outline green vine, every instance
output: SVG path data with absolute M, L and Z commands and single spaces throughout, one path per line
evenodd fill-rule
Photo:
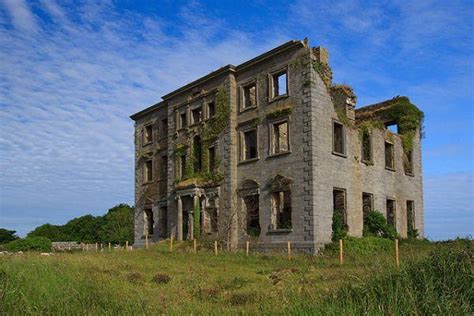
M 338 119 L 342 124 L 347 125 L 349 124 L 349 120 L 344 110 L 342 109 L 336 109 L 336 112 Z
M 188 180 L 194 179 L 198 183 L 202 185 L 210 185 L 221 182 L 224 178 L 223 174 L 215 170 L 209 170 L 209 158 L 208 149 L 209 147 L 229 125 L 230 113 L 230 102 L 228 97 L 223 89 L 220 88 L 216 96 L 216 113 L 205 125 L 200 128 L 199 133 L 202 137 L 201 166 L 201 170 L 198 171 L 194 170 L 194 163 L 196 158 L 194 155 L 194 143 L 190 146 L 185 145 L 175 146 L 175 154 L 184 154 L 188 152 L 187 150 L 189 146 L 189 154 L 186 160 L 185 175 L 177 181 L 178 184 Z M 216 158 L 215 165 L 217 166 L 221 163 L 217 156 Z
M 417 131 L 420 131 L 420 137 L 422 134 L 424 114 L 420 109 L 410 102 L 409 98 L 405 97 L 397 97 L 393 105 L 379 113 L 377 118 L 365 120 L 357 126 L 362 134 L 370 129 L 377 128 L 383 129 L 385 126 L 384 122 L 395 122 L 398 126 L 398 133 L 400 134 L 403 148 L 407 153 L 413 150 L 413 141 Z
M 266 116 L 267 119 L 271 120 L 280 118 L 288 116 L 292 113 L 293 108 L 291 107 L 287 108 L 281 109 L 268 113 Z

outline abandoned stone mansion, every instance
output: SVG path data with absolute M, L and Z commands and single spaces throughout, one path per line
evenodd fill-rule
M 423 113 L 405 97 L 397 97 L 372 105 L 356 108 L 357 97 L 350 86 L 333 84 L 327 49 L 311 46 L 305 41 L 290 41 L 237 66 L 227 65 L 163 96 L 161 101 L 131 116 L 135 123 L 135 245 L 143 245 L 146 235 L 152 241 L 172 237 L 177 240 L 200 238 L 216 239 L 233 248 L 242 246 L 250 239 L 252 247 L 264 250 L 285 247 L 290 240 L 294 249 L 315 253 L 332 238 L 333 217 L 340 216 L 347 234 L 362 237 L 364 217 L 372 210 L 381 212 L 402 238 L 415 229 L 423 237 L 423 205 L 421 151 L 421 126 Z

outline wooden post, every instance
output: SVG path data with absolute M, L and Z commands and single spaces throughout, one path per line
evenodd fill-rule
M 216 256 L 218 253 L 218 245 L 216 240 L 214 243 L 214 252 Z
M 130 251 L 134 250 L 133 249 L 133 245 L 130 246 Z
M 291 259 L 291 241 L 288 241 L 287 243 L 288 259 Z
M 170 242 L 170 252 L 174 251 L 173 250 L 173 235 L 171 235 Z
M 109 252 L 111 249 L 111 241 L 110 243 L 109 241 L 108 246 Z
M 196 239 L 193 239 L 193 248 L 195 255 L 197 252 L 197 244 Z
M 247 241 L 246 244 L 246 254 L 248 257 L 249 253 L 249 241 Z
M 95 251 L 98 251 L 98 244 L 96 241 L 95 246 Z
M 341 238 L 339 241 L 339 259 L 341 266 L 343 263 L 343 242 Z
M 129 244 L 127 239 L 125 249 L 128 250 L 129 248 Z
M 398 239 L 395 239 L 395 247 L 396 263 L 396 264 L 398 268 L 400 264 L 399 259 L 399 244 Z
M 148 234 L 146 234 L 145 237 L 145 248 L 148 249 Z

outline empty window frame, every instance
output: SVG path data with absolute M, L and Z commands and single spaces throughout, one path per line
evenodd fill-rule
M 395 200 L 391 199 L 387 199 L 386 202 L 386 210 L 387 224 L 391 226 L 396 227 L 396 204 Z
M 194 163 L 193 168 L 194 172 L 200 172 L 202 169 L 202 142 L 200 136 L 195 136 L 193 139 L 193 157 Z
M 388 122 L 390 123 L 386 123 L 385 126 L 386 129 L 393 133 L 397 133 L 399 132 L 398 125 L 396 122 Z
M 187 117 L 186 112 L 181 112 L 179 116 L 180 120 L 179 118 L 179 127 L 180 129 L 188 127 L 187 126 Z
M 404 161 L 403 159 L 404 170 L 405 174 L 409 175 L 413 175 L 414 174 L 413 167 L 413 153 L 410 149 L 410 151 L 404 151 Z
M 369 213 L 370 212 L 374 210 L 373 203 L 373 194 L 363 192 L 362 195 L 362 201 L 363 217 L 365 221 L 365 219 Z
M 291 191 L 281 191 L 279 192 L 272 192 L 272 217 L 273 229 L 292 229 L 292 221 L 291 216 L 292 212 L 291 203 Z
M 408 200 L 406 202 L 406 209 L 407 215 L 406 213 L 407 221 L 407 236 L 410 237 L 416 237 L 417 234 L 415 230 L 415 206 L 414 201 Z
M 276 73 L 272 75 L 272 81 L 271 79 L 272 85 L 272 97 L 274 98 L 279 96 L 283 96 L 288 94 L 288 80 L 287 71 L 285 70 Z
M 395 170 L 394 151 L 394 146 L 393 144 L 389 142 L 385 142 L 385 165 L 386 169 L 393 170 Z
M 167 156 L 163 156 L 161 157 L 160 172 L 160 179 L 166 179 L 167 177 L 167 173 L 168 161 Z
M 191 109 L 191 114 L 192 124 L 196 124 L 202 121 L 202 107 L 198 107 L 192 110 Z
M 346 232 L 348 230 L 347 219 L 346 195 L 346 191 L 345 189 L 337 188 L 333 188 L 333 217 L 338 217 L 342 221 L 344 229 Z M 334 218 L 333 219 L 334 222 Z
M 168 121 L 167 119 L 163 119 L 162 121 L 161 119 L 160 138 L 166 138 L 168 134 Z
M 144 164 L 144 183 L 150 182 L 153 181 L 153 164 L 152 160 L 146 160 Z
M 144 127 L 143 136 L 143 144 L 145 145 L 153 142 L 153 129 L 151 124 Z
M 216 167 L 216 147 L 214 146 L 208 148 L 208 159 L 209 159 L 208 163 L 209 171 L 211 172 L 215 171 Z
M 258 158 L 257 143 L 257 132 L 256 128 L 251 130 L 244 131 L 240 134 L 242 135 L 241 146 L 241 157 L 243 161 Z
M 368 163 L 372 163 L 372 145 L 371 136 L 369 132 L 365 130 L 362 134 L 362 138 L 361 142 L 362 148 L 362 154 L 361 152 L 362 158 L 362 162 Z
M 257 106 L 257 100 L 256 85 L 257 84 L 253 83 L 243 87 L 243 92 L 242 109 L 252 108 Z
M 333 153 L 336 154 L 341 155 L 345 155 L 345 132 L 344 125 L 338 122 L 334 121 L 333 122 Z
M 289 151 L 289 128 L 288 121 L 287 120 L 283 121 L 277 122 L 271 124 L 271 129 L 270 133 L 271 137 L 270 147 L 271 149 L 270 153 L 273 154 L 283 153 Z
M 182 179 L 185 177 L 186 173 L 186 155 L 182 154 L 184 155 L 179 156 L 179 160 L 178 173 L 177 177 L 180 179 Z
M 145 209 L 144 212 L 144 235 L 151 236 L 153 235 L 154 229 L 154 222 L 153 213 L 152 209 Z
M 207 108 L 208 118 L 212 118 L 215 115 L 216 111 L 215 103 L 214 102 L 210 102 L 207 104 Z

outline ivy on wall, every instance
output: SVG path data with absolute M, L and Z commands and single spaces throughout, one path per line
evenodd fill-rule
M 190 140 L 188 144 L 180 144 L 175 147 L 175 156 L 186 154 L 186 160 L 185 173 L 181 179 L 176 179 L 177 183 L 184 181 L 182 180 L 194 179 L 201 184 L 214 184 L 223 181 L 224 175 L 216 170 L 209 170 L 209 164 L 208 147 L 217 140 L 219 136 L 229 125 L 230 113 L 230 100 L 225 92 L 221 87 L 216 96 L 216 113 L 207 123 L 200 126 L 197 135 L 200 135 L 202 140 L 201 161 L 201 170 L 199 171 L 194 170 L 195 156 L 194 145 Z M 218 156 L 215 156 L 215 163 L 216 167 L 220 164 L 220 160 Z
M 422 126 L 424 118 L 424 114 L 420 109 L 410 102 L 409 97 L 398 97 L 394 103 L 389 108 L 379 112 L 376 117 L 364 120 L 358 124 L 360 135 L 367 132 L 375 128 L 381 129 L 385 128 L 384 122 L 395 122 L 398 126 L 398 133 L 401 135 L 402 145 L 406 153 L 413 150 L 413 140 L 418 130 L 422 136 Z

